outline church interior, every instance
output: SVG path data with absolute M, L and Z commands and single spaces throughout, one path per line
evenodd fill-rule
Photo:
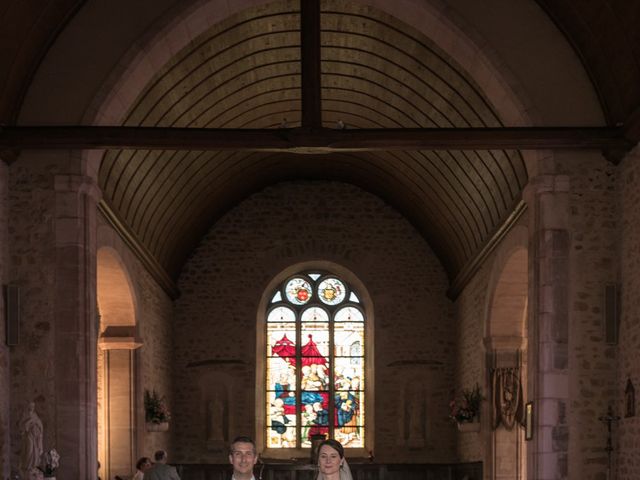
M 6 0 L 0 4 L 0 275 L 3 289 L 0 328 L 0 479 L 130 479 L 139 458 L 164 449 L 183 480 L 229 479 L 228 446 L 237 435 L 252 436 L 262 459 L 256 479 L 314 479 L 313 448 L 325 436 L 342 442 L 355 478 L 371 480 L 640 480 L 640 415 L 634 389 L 640 385 L 640 303 L 634 293 L 640 280 L 640 198 L 640 64 L 640 2 L 611 0 L 51 0 L 44 2 Z

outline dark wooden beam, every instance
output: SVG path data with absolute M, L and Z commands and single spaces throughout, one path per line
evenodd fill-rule
M 623 136 L 623 129 L 615 127 L 565 127 L 430 129 L 349 129 L 343 130 L 323 129 L 204 129 L 149 127 L 50 126 L 26 126 L 22 127 L 0 127 L 0 150 L 49 149 L 126 149 L 275 151 L 285 151 L 295 153 L 323 153 L 357 151 L 421 150 L 562 149 L 629 150 L 634 144 Z
M 625 136 L 633 142 L 636 143 L 640 143 L 640 107 L 637 107 L 634 111 L 627 119 L 622 127 L 625 133 Z
M 318 128 L 322 127 L 321 104 L 321 77 L 320 0 L 300 0 L 301 20 L 301 30 L 300 34 L 301 44 L 301 77 L 302 87 L 301 91 L 302 103 L 302 128 Z

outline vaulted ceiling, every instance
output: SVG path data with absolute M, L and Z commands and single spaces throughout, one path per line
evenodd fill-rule
M 403 211 L 425 234 L 452 275 L 459 271 L 511 212 L 528 177 L 520 153 L 501 151 L 437 151 L 381 152 L 296 156 L 273 153 L 120 150 L 106 152 L 100 173 L 100 183 L 111 208 L 123 219 L 172 276 L 178 273 L 185 256 L 212 222 L 236 200 L 269 183 L 288 178 L 330 178 L 350 181 L 378 194 Z M 344 2 L 325 2 L 322 17 L 322 119 L 325 127 L 335 127 L 340 121 L 347 128 L 484 127 L 502 126 L 499 119 L 482 92 L 457 64 L 427 38 L 378 11 Z M 211 28 L 156 75 L 128 113 L 124 125 L 229 128 L 259 128 L 300 127 L 301 121 L 300 20 L 297 2 L 279 2 L 240 13 Z
M 384 198 L 410 219 L 435 249 L 452 280 L 468 265 L 519 204 L 528 173 L 519 151 L 492 150 L 474 151 L 383 151 L 301 155 L 273 152 L 194 151 L 184 150 L 109 150 L 104 153 L 99 179 L 107 208 L 172 278 L 177 278 L 184 261 L 209 226 L 238 201 L 270 183 L 291 179 L 327 179 L 352 182 Z M 424 34 L 377 9 L 354 2 L 323 1 L 321 23 L 321 109 L 324 128 L 502 127 L 503 123 L 496 108 L 466 70 Z M 244 10 L 210 26 L 169 62 L 156 70 L 144 89 L 127 109 L 123 125 L 226 128 L 289 128 L 301 125 L 300 13 L 297 0 L 272 2 Z M 633 123 L 640 105 L 640 35 L 635 27 L 640 19 L 640 3 L 610 0 L 538 1 L 566 36 L 586 66 L 610 124 Z M 23 95 L 49 46 L 85 2 L 52 0 L 43 5 L 33 2 L 5 2 L 0 11 L 2 49 L 0 53 L 0 119 L 9 124 L 17 117 Z

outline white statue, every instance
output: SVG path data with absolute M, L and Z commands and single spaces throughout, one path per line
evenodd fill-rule
M 23 413 L 19 423 L 19 429 L 21 433 L 20 468 L 23 473 L 25 478 L 31 478 L 33 472 L 36 471 L 43 452 L 43 425 L 35 410 L 35 402 L 29 402 Z

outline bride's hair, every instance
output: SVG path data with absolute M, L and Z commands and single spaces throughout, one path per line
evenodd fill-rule
M 344 448 L 341 443 L 336 440 L 332 439 L 327 439 L 323 441 L 318 445 L 318 453 L 322 447 L 326 445 L 332 448 L 338 452 L 341 459 L 345 458 L 344 457 Z

